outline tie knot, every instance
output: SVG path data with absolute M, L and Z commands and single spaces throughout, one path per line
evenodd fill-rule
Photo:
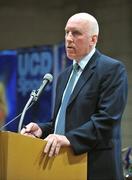
M 73 66 L 73 70 L 77 72 L 78 70 L 79 72 L 80 67 L 78 63 L 75 63 Z

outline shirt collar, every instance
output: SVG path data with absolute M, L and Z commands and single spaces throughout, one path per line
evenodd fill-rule
M 79 63 L 78 63 L 82 71 L 84 69 L 86 65 L 89 61 L 95 52 L 95 48 L 94 48 L 89 52 L 91 53 L 89 53 L 80 60 Z M 76 62 L 76 60 L 73 60 L 73 64 L 77 63 Z

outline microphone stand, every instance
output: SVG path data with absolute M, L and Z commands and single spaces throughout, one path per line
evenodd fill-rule
M 23 121 L 25 116 L 25 114 L 28 108 L 32 102 L 35 103 L 36 102 L 38 98 L 37 94 L 35 90 L 33 90 L 30 95 L 30 97 L 23 110 L 21 116 L 18 127 L 18 132 L 20 132 L 22 128 Z

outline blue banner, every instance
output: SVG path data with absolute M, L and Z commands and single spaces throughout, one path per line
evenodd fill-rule
M 33 90 L 37 90 L 40 86 L 42 83 L 43 77 L 46 73 L 50 73 L 53 74 L 53 47 L 51 46 L 42 46 L 40 47 L 23 49 L 19 49 L 17 55 L 17 106 L 17 111 L 21 112 L 22 111 L 30 96 L 30 94 Z M 25 117 L 24 120 L 24 124 L 26 124 L 32 121 L 33 122 L 37 122 L 41 123 L 42 122 L 46 122 L 50 120 L 51 116 L 52 93 L 52 84 L 49 84 L 43 92 L 42 94 L 35 105 L 27 112 Z
M 14 121 L 11 120 L 23 111 L 23 109 L 30 97 L 31 92 L 38 89 L 42 83 L 45 74 L 50 73 L 53 75 L 53 83 L 51 83 L 45 88 L 37 102 L 27 111 L 25 115 L 23 124 L 27 125 L 30 121 L 40 123 L 50 121 L 52 113 L 54 107 L 55 91 L 56 81 L 59 73 L 66 67 L 73 62 L 67 59 L 65 53 L 64 43 L 60 43 L 60 44 L 52 46 L 41 46 L 7 51 L 1 51 L 0 54 L 0 113 L 0 126 L 9 123 L 5 129 L 12 131 L 17 131 L 20 117 Z M 11 123 L 8 122 L 12 121 Z

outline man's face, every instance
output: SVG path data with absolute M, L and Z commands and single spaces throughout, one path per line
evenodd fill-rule
M 85 21 L 87 20 L 76 19 L 73 18 L 69 19 L 66 25 L 65 30 L 65 45 L 67 57 L 71 59 L 76 59 L 78 61 L 82 58 L 87 54 L 90 52 L 92 46 L 91 41 L 92 41 L 92 37 L 89 34 L 89 29 L 88 22 Z

